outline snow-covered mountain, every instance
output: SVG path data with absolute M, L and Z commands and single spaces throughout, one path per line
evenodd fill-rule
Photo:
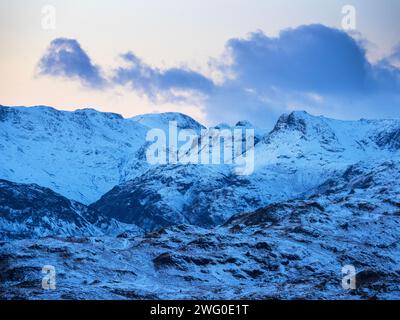
M 169 121 L 176 121 L 179 129 L 192 129 L 199 134 L 205 128 L 193 119 L 180 113 L 148 114 L 126 119 L 116 114 L 98 112 L 92 109 L 85 109 L 72 112 L 61 111 L 48 107 L 0 107 L 0 148 L 2 152 L 0 159 L 0 178 L 21 183 L 34 183 L 49 188 L 62 195 L 86 204 L 96 201 L 92 206 L 104 215 L 129 223 L 134 223 L 147 230 L 178 223 L 188 223 L 207 227 L 221 223 L 237 212 L 254 210 L 273 202 L 287 200 L 308 191 L 333 176 L 340 174 L 348 166 L 361 161 L 373 162 L 400 157 L 400 120 L 376 120 L 342 121 L 312 116 L 304 112 L 295 112 L 281 116 L 271 133 L 264 129 L 255 129 L 255 172 L 248 176 L 237 176 L 230 165 L 173 165 L 151 166 L 146 162 L 145 153 L 148 144 L 145 140 L 146 134 L 151 128 L 161 128 L 167 133 Z M 251 124 L 241 120 L 233 127 L 221 125 L 216 128 L 250 128 Z
M 169 119 L 175 119 L 180 127 L 202 128 L 193 118 L 177 113 L 171 113 L 155 115 L 145 115 L 126 120 L 118 114 L 98 112 L 92 109 L 83 109 L 72 112 L 60 111 L 50 107 L 39 106 L 35 107 L 8 107 L 0 106 L 0 178 L 21 183 L 34 183 L 51 189 L 67 197 L 86 204 L 92 203 L 117 184 L 133 178 L 149 167 L 144 156 L 147 131 L 154 125 L 162 128 L 168 126 Z
M 176 121 L 178 129 L 192 129 L 199 133 L 205 127 L 190 117 L 181 113 L 175 112 L 164 112 L 166 113 L 152 114 L 147 114 L 136 116 L 129 119 L 136 122 L 149 128 L 157 128 L 165 130 L 167 133 L 168 129 L 168 125 L 170 121 Z
M 113 188 L 92 206 L 104 214 L 121 220 L 128 223 L 136 223 L 147 230 L 178 223 L 188 223 L 207 227 L 221 223 L 237 212 L 254 210 L 273 202 L 288 200 L 314 188 L 328 179 L 340 175 L 350 165 L 363 161 L 374 163 L 384 160 L 400 159 L 399 137 L 400 127 L 400 120 L 376 120 L 342 121 L 312 116 L 304 112 L 295 112 L 281 116 L 273 130 L 254 146 L 255 172 L 248 176 L 235 175 L 232 168 L 226 165 L 171 165 L 152 167 L 142 174 Z
M 303 112 L 282 115 L 272 130 L 256 129 L 254 152 L 254 172 L 247 176 L 236 176 L 233 165 L 184 165 L 180 164 L 148 165 L 145 156 L 147 131 L 153 128 L 167 129 L 169 121 L 177 121 L 179 128 L 207 134 L 202 125 L 189 117 L 178 113 L 152 114 L 125 119 L 118 115 L 87 109 L 68 112 L 46 107 L 0 107 L 0 297 L 8 298 L 67 299 L 75 298 L 86 299 L 184 299 L 193 298 L 214 299 L 261 298 L 352 299 L 400 299 L 399 227 L 400 223 L 400 120 L 374 120 L 342 121 L 313 116 Z M 40 290 L 43 265 L 53 265 L 57 273 L 57 291 Z M 357 273 L 357 290 L 349 291 L 341 288 L 342 268 L 345 264 L 355 266 Z M 252 128 L 251 124 L 241 121 L 232 127 L 220 124 L 220 128 Z

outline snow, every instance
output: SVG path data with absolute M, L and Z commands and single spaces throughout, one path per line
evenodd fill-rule
M 92 109 L 77 110 L 73 112 L 59 111 L 50 107 L 6 107 L 0 106 L 0 148 L 1 152 L 0 163 L 0 178 L 23 183 L 35 183 L 52 189 L 69 198 L 88 204 L 93 202 L 114 186 L 137 175 L 147 168 L 147 164 L 144 158 L 139 158 L 138 153 L 142 156 L 146 133 L 149 129 L 148 122 L 137 119 L 125 119 L 118 114 L 98 112 Z M 149 115 L 152 119 L 156 115 L 158 120 L 152 124 L 163 128 L 168 125 L 169 119 L 173 118 L 176 114 Z M 181 115 L 179 123 L 183 125 L 199 124 L 189 117 Z
M 169 120 L 176 120 L 181 128 L 203 129 L 201 125 L 189 117 L 178 113 L 152 114 L 125 119 L 118 115 L 87 109 L 68 112 L 41 106 L 32 108 L 18 107 L 0 107 L 0 180 L 0 205 L 0 266 L 6 280 L 0 284 L 0 295 L 5 298 L 48 299 L 291 299 L 400 299 L 399 283 L 400 167 L 400 120 L 376 120 L 342 121 L 296 112 L 282 116 L 272 131 L 256 128 L 255 172 L 248 176 L 236 176 L 231 165 L 179 165 L 149 166 L 143 156 L 146 132 L 153 127 L 167 128 Z M 360 288 L 352 292 L 341 288 L 341 268 L 347 264 L 355 265 Z M 57 291 L 40 290 L 42 265 L 54 265 L 57 273 Z M 237 125 L 248 128 L 252 125 L 243 121 Z
M 295 112 L 289 115 L 283 115 L 270 133 L 265 135 L 254 147 L 255 169 L 254 173 L 248 176 L 236 176 L 229 165 L 192 165 L 180 166 L 172 165 L 153 167 L 131 180 L 121 184 L 116 192 L 111 191 L 94 205 L 104 213 L 113 216 L 114 211 L 130 212 L 130 216 L 124 216 L 125 222 L 139 223 L 141 227 L 148 229 L 189 221 L 194 224 L 205 226 L 215 225 L 221 223 L 237 212 L 254 210 L 274 202 L 287 200 L 298 196 L 321 184 L 327 179 L 344 171 L 347 167 L 360 161 L 377 162 L 400 158 L 399 150 L 385 145 L 378 145 L 376 138 L 394 130 L 400 130 L 400 120 L 378 120 L 342 121 L 312 116 L 304 112 Z M 168 221 L 161 224 L 146 220 L 146 225 L 140 224 L 140 217 L 154 212 Z M 155 195 L 159 196 L 157 202 L 151 200 Z M 135 205 L 140 202 L 140 209 Z

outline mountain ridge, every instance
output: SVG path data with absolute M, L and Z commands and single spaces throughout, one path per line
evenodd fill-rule
M 317 186 L 330 177 L 341 173 L 348 166 L 367 159 L 372 162 L 399 156 L 400 136 L 400 120 L 370 120 L 348 121 L 331 119 L 320 116 L 313 116 L 303 111 L 282 115 L 269 133 L 258 133 L 254 148 L 255 156 L 255 172 L 249 176 L 235 176 L 230 165 L 175 165 L 149 166 L 144 155 L 146 147 L 145 136 L 154 124 L 167 128 L 170 121 L 176 117 L 182 128 L 191 127 L 198 131 L 205 127 L 193 119 L 180 113 L 148 114 L 126 119 L 117 114 L 97 112 L 93 109 L 82 109 L 71 112 L 41 106 L 32 108 L 0 107 L 0 148 L 5 156 L 0 161 L 0 178 L 21 183 L 36 183 L 97 209 L 110 218 L 116 217 L 127 223 L 137 222 L 139 226 L 149 230 L 178 223 L 192 223 L 207 227 L 221 223 L 238 211 L 249 211 L 276 201 L 288 200 Z M 247 121 L 241 121 L 237 125 L 242 128 L 252 126 Z

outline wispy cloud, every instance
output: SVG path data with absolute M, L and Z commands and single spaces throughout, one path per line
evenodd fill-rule
M 131 89 L 146 95 L 153 100 L 157 100 L 160 96 L 164 99 L 176 100 L 180 97 L 178 91 L 196 91 L 203 94 L 211 94 L 214 88 L 214 84 L 211 80 L 197 72 L 186 68 L 173 68 L 162 70 L 147 65 L 132 52 L 129 52 L 120 56 L 130 65 L 127 67 L 119 67 L 115 72 L 113 79 L 113 83 L 124 85 L 129 85 Z

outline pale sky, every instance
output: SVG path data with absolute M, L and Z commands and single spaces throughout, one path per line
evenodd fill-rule
M 281 30 L 306 24 L 320 23 L 330 27 L 341 28 L 342 10 L 343 5 L 350 4 L 356 8 L 357 30 L 367 42 L 367 55 L 370 61 L 375 61 L 389 54 L 392 49 L 400 43 L 400 0 L 355 0 L 351 1 L 321 0 L 186 0 L 116 0 L 112 1 L 98 0 L 39 1 L 33 0 L 0 0 L 0 37 L 1 43 L 0 58 L 0 105 L 50 105 L 61 109 L 70 110 L 86 107 L 92 107 L 102 111 L 110 111 L 120 113 L 127 117 L 143 113 L 163 111 L 182 111 L 201 121 L 205 121 L 205 111 L 196 104 L 167 102 L 156 103 L 141 95 L 122 86 L 97 90 L 82 87 L 78 82 L 65 79 L 35 76 L 35 68 L 52 40 L 60 37 L 76 39 L 95 64 L 107 72 L 121 63 L 118 55 L 131 50 L 147 64 L 160 69 L 185 66 L 212 78 L 209 62 L 222 56 L 227 41 L 232 38 L 243 38 L 250 32 L 260 30 L 269 37 L 277 36 Z M 56 30 L 44 30 L 41 23 L 43 18 L 42 9 L 44 5 L 52 5 L 56 10 Z

